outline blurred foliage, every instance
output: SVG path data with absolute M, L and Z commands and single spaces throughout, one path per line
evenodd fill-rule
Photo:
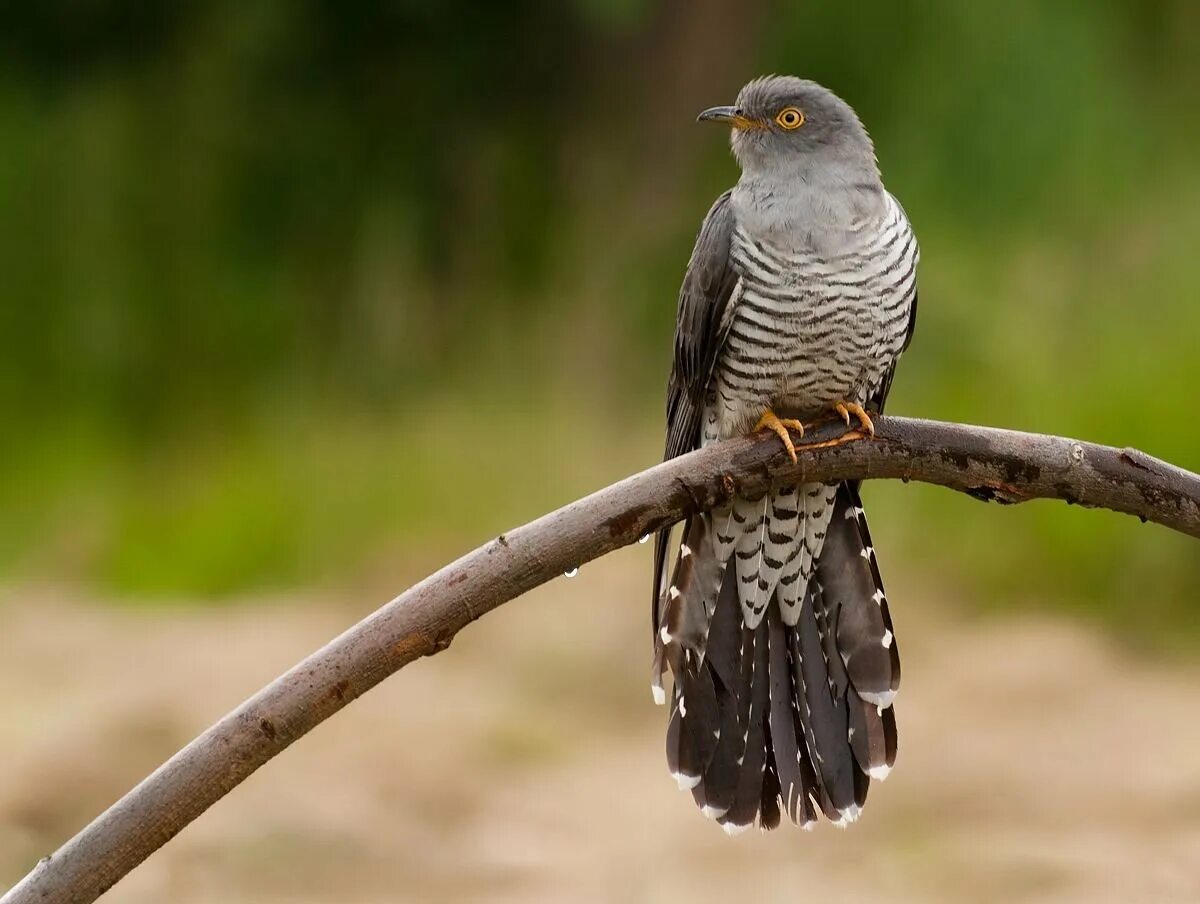
M 1196 469 L 1200 435 L 1189 419 L 1197 362 L 1200 213 L 1200 8 L 1188 0 L 1100 0 L 730 5 L 587 0 L 564 3 L 366 2 L 0 2 L 0 262 L 8 292 L 2 308 L 0 566 L 11 573 L 90 581 L 135 596 L 211 595 L 341 577 L 399 542 L 458 548 L 654 459 L 678 281 L 700 216 L 736 173 L 720 135 L 690 122 L 699 107 L 729 100 L 744 79 L 765 71 L 794 71 L 831 85 L 855 105 L 873 132 L 889 187 L 903 200 L 923 242 L 921 325 L 892 397 L 895 411 L 1071 434 L 1140 447 Z M 1136 596 L 1139 622 L 1166 624 L 1200 578 L 1195 546 L 1153 528 L 1050 506 L 999 513 L 935 490 L 871 487 L 888 551 L 986 601 L 1057 599 L 1101 612 L 1126 612 Z

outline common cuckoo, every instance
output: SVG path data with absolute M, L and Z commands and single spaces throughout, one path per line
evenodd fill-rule
M 668 581 L 669 530 L 657 536 L 654 567 L 655 699 L 667 703 L 664 672 L 672 674 L 667 749 L 669 770 L 705 813 L 732 833 L 756 823 L 773 829 L 783 814 L 807 827 L 822 813 L 841 826 L 859 817 L 872 778 L 884 779 L 895 760 L 897 740 L 893 703 L 900 677 L 897 642 L 856 482 L 778 486 L 759 497 L 735 497 L 728 505 L 688 520 Z M 853 108 L 825 88 L 799 78 L 771 76 L 746 84 L 734 105 L 706 109 L 698 119 L 727 124 L 742 177 L 714 203 L 701 226 L 679 294 L 673 365 L 667 387 L 667 459 L 723 438 L 765 429 L 776 433 L 792 459 L 805 422 L 834 412 L 865 435 L 873 434 L 871 412 L 882 412 L 897 361 L 914 334 L 918 245 L 901 206 L 883 186 L 871 140 Z

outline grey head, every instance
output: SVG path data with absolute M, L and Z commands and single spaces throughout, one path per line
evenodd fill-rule
M 830 226 L 847 225 L 882 209 L 884 192 L 871 138 L 852 107 L 831 91 L 814 82 L 790 76 L 768 76 L 749 82 L 739 93 L 735 105 L 712 107 L 697 118 L 731 125 L 731 146 L 743 172 L 733 200 L 741 218 L 758 219 L 763 230 L 772 232 L 793 227 L 799 222 L 811 227 L 816 222 Z

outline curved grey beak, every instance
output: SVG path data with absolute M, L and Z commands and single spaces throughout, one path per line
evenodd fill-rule
M 734 106 L 716 106 L 707 109 L 700 113 L 696 120 L 699 122 L 705 122 L 712 121 L 733 123 L 745 119 L 741 110 Z

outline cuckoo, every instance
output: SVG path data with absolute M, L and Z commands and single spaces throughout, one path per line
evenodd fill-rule
M 667 753 L 670 772 L 704 812 L 732 833 L 757 823 L 766 829 L 777 827 L 783 815 L 807 828 L 822 814 L 841 827 L 858 818 L 872 778 L 883 779 L 895 762 L 897 739 L 893 702 L 901 678 L 896 638 L 856 482 L 777 485 L 762 496 L 741 496 L 687 521 L 668 576 L 671 532 L 659 532 L 654 555 L 654 697 L 669 706 Z M 761 430 L 775 433 L 792 459 L 805 422 L 836 414 L 865 438 L 873 434 L 871 414 L 883 410 L 898 359 L 911 340 L 916 316 L 918 245 L 903 208 L 883 186 L 871 138 L 851 106 L 811 80 L 771 75 L 746 84 L 734 104 L 701 112 L 699 121 L 727 124 L 741 176 L 712 206 L 700 229 L 679 294 L 673 363 L 668 385 L 666 459 L 724 438 Z

